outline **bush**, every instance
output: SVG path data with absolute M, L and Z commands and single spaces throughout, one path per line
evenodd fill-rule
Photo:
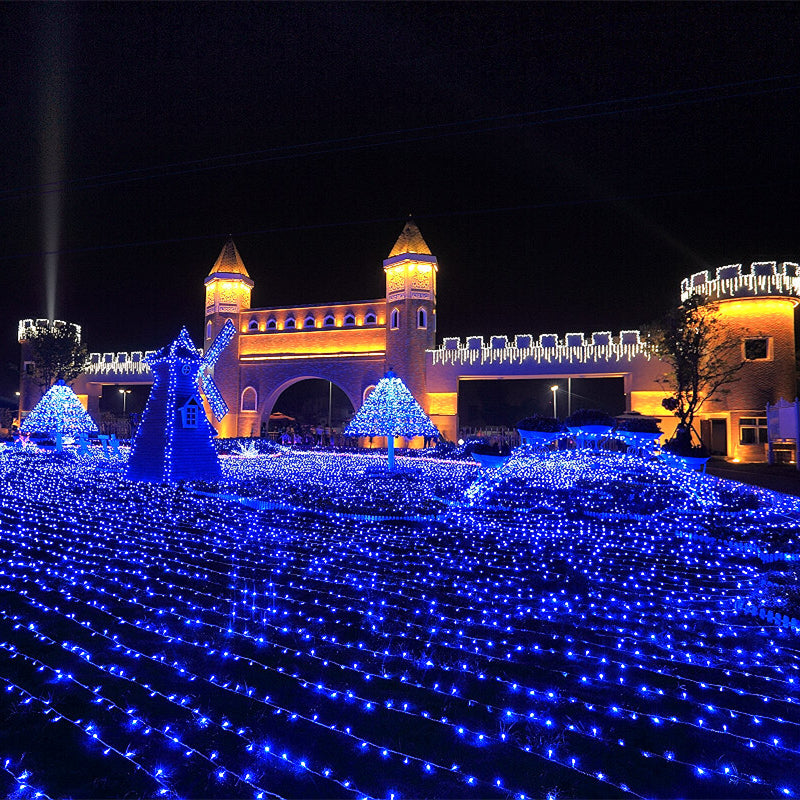
M 709 450 L 703 445 L 694 445 L 675 439 L 671 439 L 662 446 L 662 450 L 668 453 L 681 457 L 704 458 L 709 457 Z
M 638 417 L 626 417 L 616 420 L 616 430 L 628 432 L 643 433 L 662 433 L 659 427 L 659 420 L 655 418 L 642 416 Z
M 558 420 L 552 417 L 547 417 L 538 415 L 534 415 L 525 418 L 519 421 L 516 426 L 520 430 L 549 433 L 556 433 L 565 430 L 565 426 Z
M 565 421 L 568 427 L 601 426 L 613 426 L 613 418 L 602 410 L 594 409 L 579 409 L 569 416 Z

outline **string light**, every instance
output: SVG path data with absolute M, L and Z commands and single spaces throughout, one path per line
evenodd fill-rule
M 20 432 L 25 433 L 58 434 L 97 433 L 98 428 L 73 391 L 63 380 L 58 380 L 43 396 L 26 417 L 20 426 Z
M 300 453 L 279 449 L 246 458 L 222 457 L 222 481 L 190 487 L 129 482 L 121 459 L 7 450 L 0 454 L 0 702 L 14 725 L 0 735 L 7 785 L 54 796 L 77 795 L 87 774 L 144 795 L 174 797 L 207 793 L 259 796 L 415 797 L 651 796 L 660 791 L 694 797 L 792 793 L 800 745 L 798 641 L 790 630 L 741 614 L 742 604 L 766 597 L 761 563 L 731 541 L 789 555 L 799 552 L 800 501 L 627 455 L 600 451 L 535 452 L 523 446 L 501 469 L 481 473 L 472 463 L 409 458 L 395 475 L 375 471 L 376 455 Z M 280 502 L 284 511 L 258 511 L 247 504 Z

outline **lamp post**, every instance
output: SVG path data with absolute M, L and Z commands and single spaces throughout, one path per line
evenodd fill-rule
M 127 413 L 126 412 L 126 407 L 127 395 L 131 393 L 132 390 L 128 389 L 118 389 L 119 393 L 123 396 L 123 414 Z
M 550 388 L 553 394 L 553 414 L 554 418 L 557 418 L 557 397 L 558 385 L 552 385 Z

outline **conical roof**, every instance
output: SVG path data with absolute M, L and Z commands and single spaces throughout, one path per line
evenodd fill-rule
M 422 236 L 415 222 L 410 217 L 405 226 L 388 257 L 390 258 L 409 253 L 425 255 L 433 255 Z
M 245 278 L 250 278 L 244 264 L 232 238 L 229 238 L 223 247 L 216 261 L 209 274 L 209 276 L 222 273 L 227 276 L 232 275 L 240 275 Z

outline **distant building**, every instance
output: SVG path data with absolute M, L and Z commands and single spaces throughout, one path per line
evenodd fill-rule
M 648 356 L 637 331 L 554 334 L 453 338 L 436 343 L 436 302 L 438 263 L 413 220 L 409 220 L 383 263 L 386 283 L 385 296 L 373 300 L 256 308 L 249 306 L 254 283 L 232 239 L 226 243 L 205 280 L 204 344 L 207 348 L 227 319 L 233 322 L 237 335 L 216 363 L 213 376 L 231 412 L 219 425 L 220 437 L 258 436 L 283 390 L 307 377 L 329 380 L 343 390 L 356 410 L 389 368 L 401 377 L 439 430 L 449 439 L 457 438 L 459 381 L 472 379 L 529 378 L 553 379 L 597 377 L 622 378 L 626 409 L 660 417 L 665 433 L 672 433 L 676 420 L 660 406 L 666 393 L 659 381 L 667 368 Z M 766 404 L 794 398 L 796 391 L 794 317 L 800 296 L 800 267 L 793 262 L 762 262 L 735 264 L 695 274 L 681 283 L 681 298 L 699 291 L 718 301 L 721 319 L 741 341 L 740 356 L 745 363 L 730 390 L 709 402 L 700 415 L 703 438 L 714 452 L 741 460 L 766 461 Z M 142 352 L 93 354 L 90 370 L 75 383 L 76 393 L 84 395 L 90 412 L 95 412 L 102 385 L 153 381 Z M 20 323 L 23 367 L 21 413 L 38 399 L 23 373 L 31 352 L 25 340 L 40 321 L 25 320 Z

